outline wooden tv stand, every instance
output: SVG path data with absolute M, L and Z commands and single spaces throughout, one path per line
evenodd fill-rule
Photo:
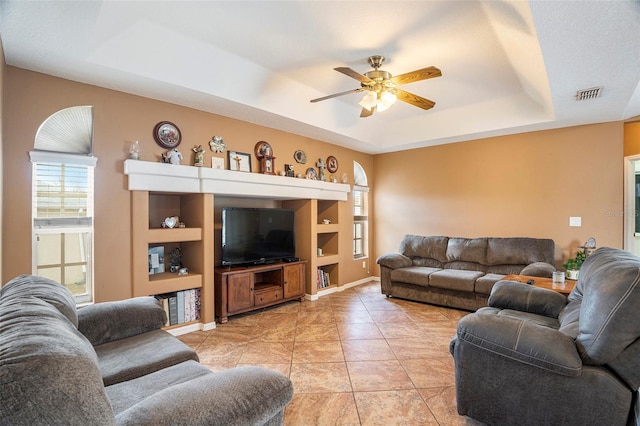
M 247 267 L 216 267 L 214 276 L 215 308 L 215 314 L 220 323 L 226 323 L 229 316 L 247 312 L 297 299 L 301 301 L 305 300 L 305 273 L 306 261 L 288 262 Z

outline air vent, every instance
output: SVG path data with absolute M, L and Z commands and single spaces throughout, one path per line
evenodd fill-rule
M 578 101 L 593 99 L 600 97 L 602 94 L 603 87 L 596 87 L 587 89 L 580 90 L 578 91 L 576 97 Z

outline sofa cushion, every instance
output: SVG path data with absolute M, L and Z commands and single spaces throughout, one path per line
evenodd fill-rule
M 449 238 L 446 254 L 447 261 L 450 262 L 456 261 L 473 262 L 481 264 L 486 264 L 487 238 L 481 238 L 470 239 L 466 238 Z
M 445 262 L 448 258 L 446 257 L 448 237 L 440 236 L 425 236 L 411 235 L 410 234 L 404 236 L 399 248 L 399 252 L 410 258 L 428 258 L 435 259 L 441 262 Z
M 33 297 L 12 297 L 7 299 L 0 297 L 0 423 L 9 425 L 64 424 L 114 424 L 113 412 L 106 396 L 93 347 L 66 317 L 49 302 Z
M 31 275 L 21 275 L 14 278 L 1 287 L 0 292 L 1 299 L 8 299 L 16 297 L 26 297 L 30 296 L 44 301 L 52 305 L 60 312 L 77 328 L 78 322 L 75 300 L 70 292 L 62 285 L 50 279 Z
M 542 239 L 522 237 L 496 238 L 487 238 L 486 261 L 488 265 L 507 264 L 522 264 L 527 265 L 539 261 L 554 264 L 554 259 L 555 245 L 552 239 Z
M 105 386 L 133 379 L 188 360 L 198 361 L 198 356 L 193 350 L 179 340 L 163 330 L 155 330 L 143 334 L 100 345 L 94 347 L 99 359 L 99 366 Z
M 514 274 L 518 274 L 525 275 L 521 272 L 526 265 L 516 264 L 514 265 L 502 264 L 500 265 L 495 265 L 487 266 L 486 271 L 488 273 L 505 275 Z M 534 275 L 536 274 L 531 274 Z
M 445 270 L 437 271 L 431 274 L 429 280 L 429 285 L 434 287 L 467 292 L 473 292 L 475 287 L 475 281 L 480 277 L 484 275 L 484 273 L 476 271 L 468 271 L 447 269 Z
M 475 286 L 475 292 L 478 293 L 485 294 L 489 295 L 495 283 L 503 279 L 505 275 L 492 273 L 488 273 L 483 276 L 479 277 L 476 281 Z
M 187 382 L 203 375 L 212 374 L 211 370 L 195 361 L 189 360 L 134 379 L 112 385 L 106 387 L 106 394 L 110 401 L 116 416 L 120 413 L 139 403 L 150 396 L 171 386 Z
M 626 251 L 604 247 L 597 250 L 587 258 L 582 266 L 576 288 L 583 292 L 580 315 L 579 330 L 576 342 L 585 364 L 602 365 L 613 360 L 627 347 L 640 337 L 640 317 L 637 310 L 640 305 L 640 259 Z
M 413 266 L 411 267 L 396 269 L 391 272 L 391 280 L 397 282 L 403 282 L 423 286 L 428 286 L 429 282 L 429 277 L 432 273 L 442 270 L 438 268 L 434 268 Z

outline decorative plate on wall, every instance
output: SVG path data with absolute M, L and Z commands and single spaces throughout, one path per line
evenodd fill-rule
M 209 143 L 210 147 L 210 149 L 214 152 L 218 153 L 222 153 L 226 147 L 226 145 L 221 136 L 214 136 Z
M 181 140 L 181 133 L 177 126 L 170 122 L 166 121 L 162 121 L 157 124 L 154 128 L 153 133 L 154 138 L 157 144 L 162 147 L 167 149 L 171 149 L 175 148 L 180 144 Z
M 315 169 L 313 168 L 308 168 L 306 171 L 306 179 L 315 180 L 317 180 L 317 173 Z
M 294 158 L 297 163 L 304 164 L 307 162 L 307 157 L 305 152 L 301 150 L 297 150 L 294 154 Z

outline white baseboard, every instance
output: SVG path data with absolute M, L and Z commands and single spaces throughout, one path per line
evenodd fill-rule
M 197 323 L 191 324 L 175 328 L 169 329 L 166 331 L 174 336 L 178 336 L 189 333 L 195 331 L 207 331 L 212 330 L 216 328 L 216 322 L 210 323 Z
M 336 287 L 332 287 L 318 291 L 315 295 L 305 294 L 305 299 L 313 301 L 317 300 L 321 297 L 334 293 L 343 291 L 356 286 L 372 281 L 380 281 L 380 278 L 375 276 L 365 278 L 349 283 Z

